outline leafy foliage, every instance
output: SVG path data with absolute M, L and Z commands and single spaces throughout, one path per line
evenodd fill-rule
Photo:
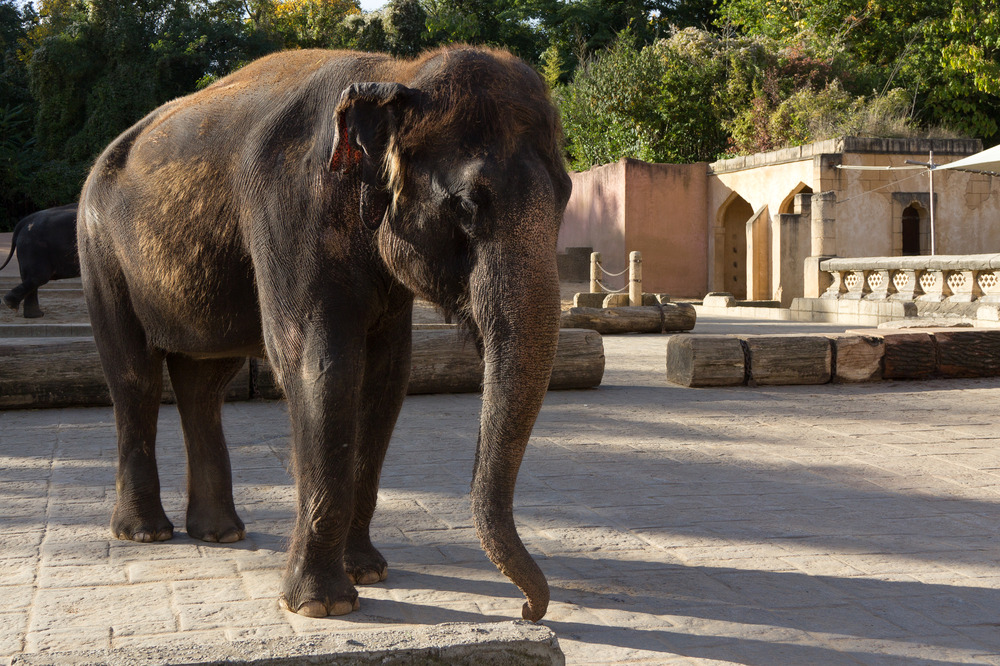
M 506 47 L 540 69 L 562 110 L 570 160 L 577 169 L 625 157 L 680 162 L 767 150 L 849 133 L 894 136 L 950 132 L 994 142 L 1000 135 L 1000 10 L 996 3 L 965 0 L 609 0 L 393 0 L 376 12 L 362 12 L 356 0 L 41 0 L 37 6 L 16 0 L 0 0 L 0 229 L 35 209 L 75 200 L 87 168 L 106 143 L 160 103 L 203 86 L 260 55 L 282 48 L 353 48 L 410 57 L 437 44 L 461 42 Z

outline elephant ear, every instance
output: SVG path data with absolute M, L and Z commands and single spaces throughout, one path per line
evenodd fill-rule
M 416 100 L 417 91 L 397 83 L 354 83 L 343 91 L 335 111 L 335 134 L 329 167 L 334 172 L 347 173 L 356 169 L 360 169 L 360 213 L 363 224 L 372 229 L 377 229 L 384 217 L 392 198 L 383 166 L 391 137 L 397 132 L 403 114 Z

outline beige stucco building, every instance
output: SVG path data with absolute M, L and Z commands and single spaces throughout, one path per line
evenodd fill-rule
M 820 295 L 816 266 L 821 257 L 862 257 L 928 254 L 932 252 L 930 170 L 906 161 L 928 162 L 933 151 L 934 164 L 944 164 L 981 151 L 979 140 L 877 139 L 846 137 L 798 147 L 715 162 L 681 165 L 653 164 L 627 159 L 572 175 L 574 188 L 560 235 L 559 248 L 590 247 L 601 253 L 608 271 L 621 271 L 631 250 L 643 252 L 643 290 L 697 298 L 711 291 L 729 292 L 741 299 L 776 300 L 787 306 L 795 297 Z M 934 171 L 934 253 L 957 255 L 1000 252 L 1000 197 L 991 175 L 952 171 Z

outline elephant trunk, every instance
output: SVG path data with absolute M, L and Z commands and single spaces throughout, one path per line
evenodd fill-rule
M 555 257 L 555 240 L 539 242 L 536 236 L 534 244 L 517 239 L 481 247 L 470 282 L 472 313 L 483 338 L 484 374 L 482 411 L 471 497 L 475 527 L 485 552 L 498 569 L 520 588 L 527 598 L 522 610 L 523 619 L 538 621 L 544 616 L 550 598 L 545 577 L 524 546 L 516 530 L 513 515 L 513 495 L 519 467 L 533 426 L 547 390 L 558 339 L 560 306 Z

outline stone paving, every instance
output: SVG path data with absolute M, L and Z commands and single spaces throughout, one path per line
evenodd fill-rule
M 549 393 L 522 468 L 515 510 L 522 536 L 551 581 L 553 602 L 543 623 L 555 631 L 569 664 L 1000 664 L 1000 432 L 997 425 L 1000 379 L 759 388 L 683 389 L 665 384 L 663 336 L 605 337 L 608 368 L 601 389 Z M 522 596 L 483 556 L 473 531 L 467 498 L 477 427 L 478 395 L 407 397 L 386 463 L 373 537 L 391 564 L 387 582 L 361 588 L 361 611 L 336 619 L 307 619 L 277 609 L 276 595 L 293 513 L 293 488 L 286 472 L 288 428 L 284 403 L 234 403 L 224 409 L 238 506 L 248 528 L 248 540 L 234 545 L 203 544 L 183 533 L 183 457 L 178 417 L 170 405 L 161 410 L 158 450 L 166 510 L 179 528 L 170 543 L 140 544 L 111 540 L 108 524 L 114 496 L 114 430 L 110 408 L 0 412 L 0 655 L 66 650 L 222 643 L 240 639 L 516 619 Z

